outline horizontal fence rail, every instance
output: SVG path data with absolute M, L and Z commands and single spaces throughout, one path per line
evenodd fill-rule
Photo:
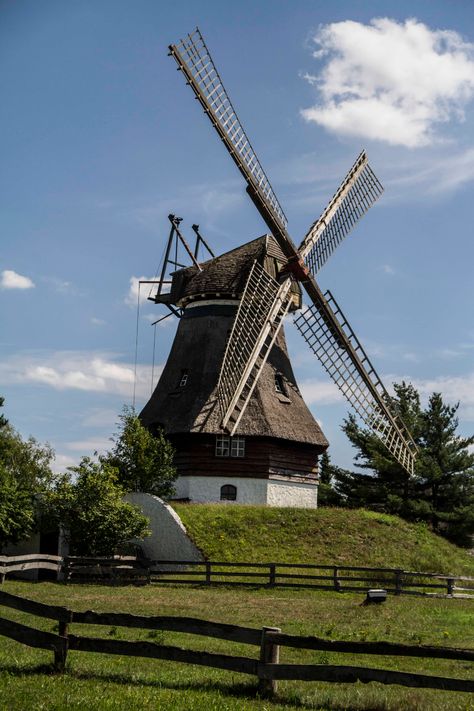
M 140 585 L 150 583 L 196 585 L 308 588 L 341 592 L 364 592 L 376 586 L 396 595 L 421 595 L 433 597 L 474 598 L 474 577 L 410 571 L 396 568 L 282 563 L 262 563 L 215 561 L 151 560 L 134 556 L 92 557 L 69 556 L 63 557 L 41 554 L 32 554 L 21 556 L 0 556 L 0 584 L 8 573 L 20 573 L 41 569 L 56 571 L 59 578 L 67 583 L 96 582 L 111 584 L 131 584 Z
M 362 642 L 326 640 L 313 636 L 284 635 L 278 627 L 251 628 L 185 617 L 145 616 L 113 612 L 76 612 L 64 607 L 44 604 L 0 591 L 0 605 L 43 618 L 59 622 L 59 635 L 40 630 L 0 616 L 0 634 L 31 647 L 53 651 L 55 670 L 64 672 L 68 650 L 159 659 L 220 669 L 252 675 L 258 677 L 258 691 L 261 696 L 271 696 L 276 690 L 277 680 L 322 681 L 344 683 L 376 681 L 382 683 L 413 687 L 470 692 L 474 692 L 474 681 L 469 680 L 366 667 L 324 664 L 296 664 L 280 663 L 280 648 L 293 648 L 352 654 L 450 659 L 465 662 L 474 662 L 474 650 L 427 646 L 415 646 L 382 642 Z M 216 638 L 255 646 L 259 648 L 258 658 L 192 650 L 153 642 L 116 640 L 82 636 L 70 633 L 70 624 L 91 624 L 171 631 Z
M 470 577 L 408 571 L 401 569 L 352 566 L 281 563 L 246 563 L 202 561 L 159 561 L 151 561 L 150 576 L 151 582 L 179 584 L 198 584 L 236 586 L 254 586 L 306 588 L 344 592 L 366 592 L 370 587 L 381 586 L 389 593 L 443 597 L 474 598 L 474 578 Z
M 42 570 L 50 570 L 60 575 L 63 564 L 63 558 L 59 556 L 39 553 L 22 555 L 10 556 L 0 555 L 0 583 L 3 583 L 6 575 L 12 573 Z

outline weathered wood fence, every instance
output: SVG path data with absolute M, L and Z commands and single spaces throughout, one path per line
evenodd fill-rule
M 340 653 L 446 659 L 474 662 L 474 650 L 425 646 L 414 646 L 384 642 L 359 642 L 327 640 L 312 636 L 297 636 L 284 634 L 277 627 L 251 628 L 184 617 L 155 616 L 151 617 L 112 612 L 99 613 L 91 611 L 77 612 L 63 607 L 44 604 L 0 591 L 0 605 L 39 617 L 58 621 L 59 634 L 39 630 L 0 616 L 0 634 L 32 647 L 48 650 L 54 653 L 54 665 L 57 671 L 64 672 L 68 651 L 90 652 L 159 659 L 220 669 L 256 676 L 258 680 L 258 691 L 261 696 L 271 696 L 276 690 L 277 680 L 296 680 L 346 683 L 375 681 L 386 684 L 454 691 L 474 692 L 474 681 L 365 667 L 322 664 L 289 664 L 280 662 L 280 649 L 284 647 Z M 70 632 L 70 624 L 106 625 L 121 627 L 171 631 L 220 639 L 259 647 L 258 658 L 203 652 L 149 642 L 116 640 L 79 636 Z
M 281 563 L 252 563 L 177 561 L 152 561 L 150 570 L 152 582 L 180 584 L 198 584 L 235 586 L 263 586 L 272 587 L 281 586 L 293 588 L 313 588 L 323 590 L 364 592 L 371 587 L 381 586 L 389 593 L 400 594 L 460 597 L 474 597 L 474 578 L 418 572 L 406 571 L 402 569 L 348 566 Z
M 6 574 L 41 569 L 56 571 L 59 578 L 67 582 L 101 582 L 111 584 L 138 584 L 157 583 L 266 587 L 309 588 L 342 592 L 365 592 L 371 587 L 383 587 L 387 592 L 399 595 L 420 595 L 436 597 L 474 598 L 474 578 L 470 577 L 407 571 L 402 569 L 348 566 L 281 563 L 261 563 L 197 561 L 152 561 L 131 556 L 96 557 L 90 558 L 70 556 L 64 558 L 50 555 L 32 554 L 17 557 L 0 556 L 0 583 L 4 581 Z
M 32 554 L 13 556 L 8 556 L 0 555 L 0 583 L 3 583 L 7 574 L 11 573 L 28 572 L 42 570 L 49 570 L 60 574 L 62 569 L 63 562 L 63 558 L 55 555 L 35 553 L 37 554 Z

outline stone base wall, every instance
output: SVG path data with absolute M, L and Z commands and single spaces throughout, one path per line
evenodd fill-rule
M 209 503 L 216 502 L 226 504 L 234 503 L 241 504 L 266 505 L 277 507 L 317 508 L 317 484 L 311 483 L 292 482 L 286 479 L 255 479 L 248 477 L 185 476 L 178 478 L 175 486 L 176 490 L 175 498 L 182 499 L 188 499 L 192 502 L 201 503 Z M 223 485 L 232 485 L 237 488 L 237 496 L 236 501 L 221 501 L 220 494 Z

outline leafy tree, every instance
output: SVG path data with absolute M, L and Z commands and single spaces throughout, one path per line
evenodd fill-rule
M 54 454 L 49 445 L 41 445 L 32 437 L 25 441 L 8 422 L 4 416 L 0 414 L 0 548 L 9 543 L 15 543 L 28 538 L 37 526 L 35 498 L 47 489 L 53 478 L 50 464 Z M 0 408 L 5 400 L 0 397 Z
M 348 506 L 367 506 L 398 514 L 410 520 L 426 520 L 434 530 L 463 545 L 469 545 L 470 536 L 474 531 L 474 454 L 469 453 L 469 446 L 474 443 L 474 437 L 462 438 L 456 435 L 458 424 L 456 414 L 459 405 L 451 406 L 444 404 L 440 393 L 433 393 L 425 410 L 421 408 L 419 394 L 413 386 L 404 382 L 394 385 L 395 396 L 392 400 L 392 406 L 406 424 L 419 448 L 414 475 L 410 478 L 403 468 L 394 460 L 381 442 L 370 430 L 359 427 L 352 415 L 344 422 L 343 429 L 357 452 L 355 462 L 359 468 L 372 470 L 374 476 L 334 468 L 334 487 Z
M 117 468 L 120 483 L 127 491 L 140 491 L 154 494 L 163 498 L 169 498 L 174 492 L 174 482 L 178 475 L 173 465 L 174 449 L 161 430 L 153 434 L 144 426 L 132 408 L 124 407 L 123 412 L 119 417 L 120 421 L 119 430 L 114 439 L 114 446 L 111 452 L 102 459 Z
M 2 462 L 0 462 L 0 552 L 7 543 L 14 544 L 29 537 L 35 528 L 35 516 L 34 499 L 31 492 L 21 487 Z
M 85 456 L 78 466 L 69 468 L 70 473 L 63 476 L 45 497 L 45 509 L 63 528 L 73 554 L 86 556 L 114 554 L 120 545 L 133 538 L 142 538 L 148 535 L 148 520 L 137 507 L 123 501 L 125 491 L 119 483 L 117 470 L 107 462 L 95 462 Z

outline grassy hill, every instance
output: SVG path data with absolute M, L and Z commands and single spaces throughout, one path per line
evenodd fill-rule
M 368 511 L 330 508 L 310 509 L 272 508 L 256 506 L 205 504 L 173 504 L 194 542 L 209 560 L 253 562 L 280 562 L 398 567 L 409 570 L 474 575 L 474 557 L 440 537 L 433 534 L 422 524 L 411 524 L 397 517 Z

